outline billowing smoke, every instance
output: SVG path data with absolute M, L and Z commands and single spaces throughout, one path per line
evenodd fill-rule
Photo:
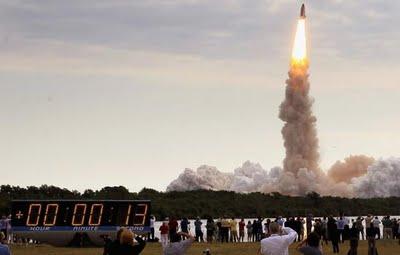
M 390 159 L 376 161 L 372 158 L 365 156 L 349 156 L 342 161 L 338 161 L 326 172 L 322 171 L 319 166 L 318 141 L 316 127 L 316 119 L 312 112 L 313 101 L 309 94 L 310 85 L 308 81 L 307 64 L 303 65 L 292 65 L 286 87 L 285 100 L 281 103 L 279 117 L 285 122 L 282 132 L 286 154 L 283 164 L 283 168 L 276 167 L 268 171 L 262 168 L 260 164 L 247 161 L 240 167 L 235 169 L 233 173 L 223 173 L 214 167 L 202 166 L 195 171 L 188 169 L 168 186 L 167 191 L 178 190 L 192 190 L 196 189 L 225 190 L 240 192 L 262 192 L 266 193 L 279 192 L 286 195 L 301 196 L 313 191 L 323 195 L 350 197 L 375 197 L 400 196 L 400 159 Z
M 388 158 L 390 159 L 376 161 L 375 163 L 368 167 L 367 173 L 361 177 L 355 178 L 352 181 L 353 186 L 356 196 L 361 197 L 367 198 L 374 197 L 388 197 L 393 196 L 400 197 L 400 158 Z
M 232 182 L 233 176 L 231 173 L 225 173 L 221 172 L 215 167 L 205 165 L 201 165 L 195 172 L 191 169 L 186 168 L 183 173 L 179 175 L 177 179 L 171 182 L 167 188 L 167 191 L 177 191 L 196 190 L 200 189 L 211 190 L 229 190 Z
M 260 164 L 247 161 L 240 167 L 235 169 L 233 173 L 225 173 L 220 171 L 214 167 L 204 165 L 199 167 L 196 171 L 189 169 L 185 169 L 183 173 L 167 187 L 167 191 L 179 191 L 203 189 L 210 190 L 224 190 L 240 192 L 253 192 L 257 191 L 262 192 L 269 186 L 277 182 L 281 175 L 282 169 L 278 167 L 273 168 L 269 171 L 263 169 Z
M 242 166 L 234 170 L 233 179 L 230 190 L 238 192 L 252 192 L 256 191 L 260 192 L 264 192 L 266 188 L 270 186 L 275 184 L 281 176 L 282 170 L 280 167 L 273 168 L 269 171 L 263 169 L 260 164 L 257 163 L 255 164 L 247 160 Z
M 367 168 L 376 161 L 371 157 L 366 156 L 362 155 L 357 156 L 350 156 L 344 159 L 344 162 L 338 161 L 328 170 L 328 177 L 337 183 L 341 182 L 350 183 L 354 177 L 359 177 L 363 175 L 367 172 Z
M 293 173 L 296 178 L 300 169 L 306 169 L 320 176 L 320 170 L 318 164 L 319 159 L 318 146 L 318 141 L 316 127 L 316 118 L 312 112 L 313 101 L 309 94 L 310 85 L 308 80 L 307 65 L 302 66 L 293 66 L 289 72 L 289 78 L 286 82 L 286 87 L 285 100 L 281 103 L 279 116 L 281 120 L 285 122 L 282 132 L 284 140 L 284 146 L 286 150 L 286 156 L 283 163 L 283 168 L 285 172 Z
M 342 162 L 336 162 L 330 169 L 327 175 L 323 173 L 319 175 L 305 168 L 300 168 L 296 175 L 291 172 L 285 172 L 281 167 L 275 167 L 269 170 L 264 170 L 260 164 L 247 161 L 240 167 L 229 173 L 220 172 L 217 168 L 203 165 L 195 171 L 186 168 L 181 175 L 168 186 L 167 191 L 179 191 L 203 189 L 210 190 L 224 190 L 247 193 L 248 192 L 261 192 L 265 193 L 278 192 L 285 194 L 299 196 L 314 191 L 322 195 L 338 196 L 345 197 L 377 197 L 400 196 L 400 158 L 383 159 L 376 161 L 369 157 L 365 156 L 350 156 Z M 330 177 L 333 171 L 336 179 Z
M 268 171 L 263 169 L 259 164 L 255 164 L 248 161 L 231 173 L 222 173 L 214 167 L 202 166 L 195 171 L 188 169 L 169 185 L 167 190 L 191 190 L 196 189 L 229 190 L 240 192 L 279 192 L 286 195 L 302 196 L 313 191 L 322 195 L 355 197 L 375 197 L 400 196 L 400 159 L 393 159 L 381 160 L 374 162 L 374 159 L 366 156 L 350 156 L 342 162 L 336 162 L 327 173 L 321 170 L 319 163 L 318 141 L 316 125 L 316 119 L 312 111 L 313 99 L 309 96 L 310 86 L 308 78 L 308 62 L 306 49 L 305 16 L 299 18 L 293 50 L 290 69 L 286 83 L 285 98 L 280 106 L 279 117 L 284 123 L 281 133 L 283 137 L 286 154 L 283 163 L 283 168 L 276 167 Z

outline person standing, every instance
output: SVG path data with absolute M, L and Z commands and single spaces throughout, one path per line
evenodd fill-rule
M 269 237 L 270 236 L 269 227 L 271 223 L 271 220 L 269 219 L 267 219 L 265 225 L 265 237 Z
M 363 219 L 360 215 L 359 217 L 357 217 L 355 224 L 356 224 L 356 228 L 357 228 L 359 232 L 359 237 L 361 234 L 361 240 L 364 240 L 364 228 L 362 223 L 364 219 L 364 217 Z
M 239 242 L 244 242 L 245 229 L 245 225 L 246 225 L 244 220 L 243 217 L 239 223 Z
M 221 222 L 222 238 L 221 242 L 229 242 L 229 236 L 230 222 L 226 219 L 228 218 L 224 217 Z
M 366 231 L 366 235 L 368 242 L 368 255 L 378 255 L 375 240 L 377 235 L 377 231 L 375 227 L 374 226 L 373 221 L 372 223 L 371 221 L 369 229 L 368 227 Z
M 197 218 L 194 224 L 195 226 L 195 240 L 198 242 L 204 242 L 202 228 L 202 224 L 203 224 L 200 219 L 200 217 L 197 217 Z
M 328 230 L 327 225 L 328 221 L 326 216 L 325 215 L 321 221 L 323 234 L 322 232 L 322 242 L 323 240 L 322 245 L 324 242 L 327 246 L 328 242 Z
M 356 224 L 354 223 L 349 231 L 350 249 L 347 255 L 357 255 L 358 249 L 359 233 L 359 229 L 358 229 Z
M 399 227 L 398 222 L 396 218 L 393 218 L 392 221 L 392 233 L 393 239 L 399 239 L 400 235 L 399 237 L 398 232 Z
M 393 223 L 391 219 L 390 220 L 390 216 L 386 216 L 382 221 L 383 229 L 383 239 L 392 239 L 392 225 Z
M 341 215 L 337 221 L 337 228 L 339 236 L 339 240 L 343 241 L 341 242 L 343 243 L 345 238 L 344 238 L 343 234 L 345 225 L 345 221 Z
M 168 224 L 169 230 L 169 238 L 171 238 L 171 236 L 176 234 L 178 229 L 178 223 L 176 219 L 174 218 L 176 217 L 171 217 Z
M 223 233 L 222 228 L 222 220 L 223 219 L 219 218 L 216 224 L 217 230 L 217 240 L 218 242 L 222 242 Z
M 238 225 L 236 220 L 234 219 L 236 218 L 232 218 L 230 222 L 230 233 L 231 231 L 230 240 L 232 242 L 237 242 L 238 240 L 237 225 Z
M 160 233 L 160 238 L 162 246 L 164 246 L 168 244 L 168 239 L 169 229 L 167 221 L 164 221 L 160 227 L 159 229 Z
M 6 230 L 7 242 L 8 244 L 12 244 L 13 242 L 12 223 L 11 225 L 11 216 L 10 214 L 7 218 L 6 222 L 7 226 L 6 225 L 7 232 Z
M 253 226 L 253 225 L 250 220 L 249 220 L 246 226 L 247 232 L 247 240 L 248 242 L 252 242 Z
M 381 235 L 380 226 L 381 222 L 376 215 L 375 217 L 372 222 L 373 222 L 373 226 L 375 229 L 376 235 L 377 233 L 378 238 L 377 238 L 378 240 L 381 239 Z
M 333 253 L 339 253 L 339 233 L 337 227 L 336 220 L 331 216 L 329 216 L 327 225 L 329 238 L 332 244 L 333 249 Z
M 300 241 L 301 235 L 301 231 L 302 225 L 301 227 L 302 223 L 300 217 L 297 217 L 294 223 L 294 227 L 293 229 L 297 232 L 298 236 L 297 241 Z
M 323 228 L 322 223 L 320 219 L 315 219 L 314 227 L 314 231 L 312 232 L 316 232 L 314 233 L 318 234 L 319 237 L 322 237 L 323 233 Z
M 288 247 L 295 241 L 297 237 L 297 233 L 293 229 L 285 227 L 281 227 L 277 222 L 272 222 L 270 225 L 270 230 L 271 236 L 266 238 L 262 239 L 260 245 L 261 246 L 257 254 L 268 255 L 288 255 Z
M 252 240 L 253 242 L 257 241 L 258 225 L 257 221 L 255 220 L 253 220 L 252 227 Z
M 213 241 L 213 238 L 216 227 L 214 221 L 210 216 L 207 221 L 206 226 L 207 242 L 210 243 Z
M 155 239 L 155 232 L 154 225 L 156 220 L 154 215 L 151 215 L 150 218 L 150 233 L 148 235 L 148 239 L 152 241 Z
M 263 238 L 270 236 L 269 235 L 269 225 L 266 221 L 266 223 L 264 223 L 263 231 L 264 231 L 262 239 Z
M 304 238 L 305 230 L 304 225 L 305 227 L 305 222 L 304 218 L 301 217 L 300 219 L 301 223 L 300 233 L 299 240 L 303 240 Z
M 312 214 L 308 214 L 306 218 L 306 222 L 307 236 L 310 232 L 311 233 L 313 219 L 313 215 Z
M 188 234 L 189 232 L 189 227 L 190 223 L 186 217 L 185 217 L 181 220 L 180 225 L 181 232 Z M 182 237 L 184 241 L 186 237 L 186 235 L 181 235 L 181 237 Z
M 298 245 L 297 248 L 299 252 L 305 255 L 322 255 L 322 250 L 320 244 L 320 242 L 321 236 L 319 235 L 315 232 L 312 232 L 308 234 L 307 238 Z
M 259 241 L 262 239 L 263 230 L 263 226 L 262 223 L 264 219 L 260 217 L 259 217 L 257 221 L 257 227 L 256 240 Z

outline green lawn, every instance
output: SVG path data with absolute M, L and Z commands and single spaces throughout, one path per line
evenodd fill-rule
M 27 246 L 29 247 L 15 245 L 11 247 L 13 255 L 89 255 L 102 254 L 102 249 L 98 248 L 62 248 L 45 245 L 33 246 Z M 204 243 L 200 244 L 195 243 L 189 250 L 188 255 L 201 255 L 204 249 L 209 248 L 213 255 L 235 255 L 256 254 L 259 247 L 259 243 L 235 243 L 223 244 L 217 243 L 209 245 Z M 387 240 L 379 240 L 377 244 L 379 255 L 400 255 L 400 246 L 397 241 Z M 159 244 L 149 243 L 146 247 L 142 254 L 145 255 L 158 255 L 162 254 L 161 249 L 161 245 Z M 367 255 L 367 241 L 360 241 L 358 253 L 360 255 Z M 340 255 L 344 255 L 347 254 L 348 248 L 348 243 L 340 245 Z M 331 250 L 331 246 L 324 246 L 324 255 L 328 255 L 333 254 Z M 299 254 L 295 249 L 295 244 L 290 249 L 290 254 Z

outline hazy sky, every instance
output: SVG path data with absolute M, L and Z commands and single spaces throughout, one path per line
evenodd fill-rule
M 247 160 L 258 162 L 266 169 L 281 165 L 284 155 L 283 143 L 280 131 L 283 124 L 278 118 L 278 107 L 283 98 L 292 40 L 301 2 L 292 0 L 237 0 L 59 1 L 48 0 L 34 1 L 0 0 L 0 160 L 1 184 L 26 185 L 50 184 L 81 190 L 109 185 L 123 185 L 136 192 L 145 186 L 163 190 L 185 168 L 196 168 L 202 164 L 214 165 L 223 171 L 231 171 Z M 325 168 L 351 154 L 364 154 L 376 157 L 399 156 L 400 148 L 400 14 L 400 1 L 354 0 L 308 0 L 306 6 L 309 30 L 311 67 L 310 78 L 320 141 L 321 165 Z

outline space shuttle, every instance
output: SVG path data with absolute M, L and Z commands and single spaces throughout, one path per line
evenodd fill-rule
M 306 18 L 305 11 L 305 7 L 304 2 L 301 7 L 300 14 L 300 18 Z

